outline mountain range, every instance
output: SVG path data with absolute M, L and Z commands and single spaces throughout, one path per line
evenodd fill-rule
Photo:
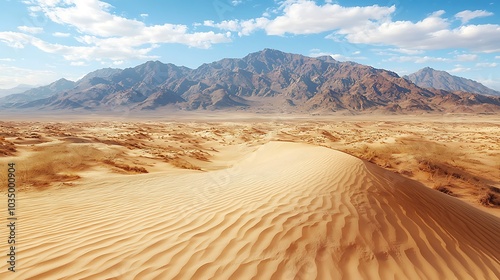
M 132 68 L 122 69 L 105 68 L 88 74 L 77 82 L 73 82 L 62 79 L 50 85 L 30 90 L 19 95 L 12 95 L 0 99 L 0 106 L 6 108 L 56 110 L 104 110 L 108 111 L 135 110 L 158 110 L 164 108 L 186 110 L 243 110 L 255 112 L 303 112 L 316 113 L 342 111 L 354 112 L 363 111 L 374 111 L 400 113 L 415 112 L 485 112 L 500 111 L 500 97 L 475 93 L 471 88 L 466 89 L 463 84 L 467 84 L 474 89 L 475 84 L 447 80 L 447 88 L 437 88 L 437 82 L 422 83 L 435 75 L 418 75 L 432 70 L 427 68 L 405 78 L 399 76 L 393 72 L 351 62 L 339 62 L 328 56 L 314 58 L 270 49 L 264 49 L 239 59 L 227 58 L 192 69 L 155 61 L 150 61 Z
M 34 86 L 26 85 L 22 84 L 15 87 L 6 89 L 0 89 L 0 97 L 2 97 L 14 94 L 21 93 L 22 93 L 30 89 L 34 88 Z
M 475 93 L 496 96 L 500 96 L 500 92 L 489 88 L 478 82 L 468 79 L 454 76 L 444 71 L 435 70 L 429 67 L 426 67 L 412 74 L 403 77 L 421 87 L 425 88 L 429 88 L 440 89 L 448 91 L 459 91 Z

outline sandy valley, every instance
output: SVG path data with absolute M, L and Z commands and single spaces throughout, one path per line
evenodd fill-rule
M 109 119 L 105 117 L 70 118 L 63 122 L 41 117 L 38 121 L 20 119 L 0 122 L 0 186 L 3 193 L 7 192 L 7 163 L 14 162 L 16 166 L 18 209 L 18 268 L 16 279 L 373 279 L 403 278 L 440 279 L 497 279 L 500 274 L 500 118 L 495 115 L 393 116 L 281 116 L 217 115 L 204 118 L 197 116 Z M 10 277 L 8 270 L 1 270 L 0 278 Z M 5 242 L 0 245 L 2 252 L 9 250 Z M 5 198 L 0 203 L 1 209 L 7 209 Z

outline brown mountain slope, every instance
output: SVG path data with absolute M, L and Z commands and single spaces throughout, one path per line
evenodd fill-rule
M 487 87 L 482 84 L 472 80 L 456 76 L 451 75 L 444 71 L 435 70 L 431 68 L 427 67 L 414 73 L 404 77 L 405 78 L 419 86 L 425 88 L 431 88 L 444 90 L 449 91 L 461 91 L 496 96 L 500 96 L 500 92 L 494 90 Z
M 424 89 L 390 71 L 350 62 L 339 62 L 326 57 L 314 58 L 268 49 L 258 52 L 252 53 L 240 59 L 226 59 L 203 65 L 196 69 L 190 69 L 156 61 L 112 73 L 108 76 L 95 77 L 84 82 L 79 82 L 76 88 L 58 94 L 47 99 L 23 105 L 25 107 L 35 107 L 47 109 L 65 109 L 82 108 L 96 110 L 107 110 L 123 107 L 137 109 L 158 109 L 165 106 L 188 110 L 206 109 L 210 110 L 229 109 L 267 110 L 272 111 L 275 104 L 283 104 L 293 111 L 329 111 L 348 110 L 353 112 L 366 111 L 388 111 L 401 113 L 420 111 L 445 112 L 462 110 L 464 105 L 470 111 L 498 111 L 500 107 L 500 97 L 488 97 L 471 94 L 453 93 L 444 90 Z M 272 104 L 264 108 L 262 104 Z M 147 100 L 149 105 L 141 104 Z M 151 99 L 159 101 L 151 103 Z

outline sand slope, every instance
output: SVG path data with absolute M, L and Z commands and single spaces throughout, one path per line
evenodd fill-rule
M 24 194 L 19 203 L 19 269 L 14 279 L 217 279 L 497 279 L 500 275 L 500 219 L 474 208 L 463 202 L 345 154 L 326 148 L 294 143 L 272 142 L 262 146 L 229 169 L 208 172 L 181 171 L 177 174 L 152 174 L 98 178 L 86 182 L 87 187 L 48 191 L 36 194 Z M 4 271 L 0 272 L 0 279 L 11 279 L 13 275 Z

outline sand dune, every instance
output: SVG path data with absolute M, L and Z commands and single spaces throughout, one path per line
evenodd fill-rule
M 84 187 L 21 194 L 19 211 L 19 268 L 15 279 L 221 279 L 497 279 L 500 275 L 500 219 L 479 210 L 461 201 L 343 153 L 323 147 L 288 142 L 271 142 L 260 147 L 229 168 L 210 172 L 183 170 L 178 172 L 143 174 L 131 176 L 107 176 L 86 179 Z M 2 270 L 0 279 L 9 279 L 13 275 Z

